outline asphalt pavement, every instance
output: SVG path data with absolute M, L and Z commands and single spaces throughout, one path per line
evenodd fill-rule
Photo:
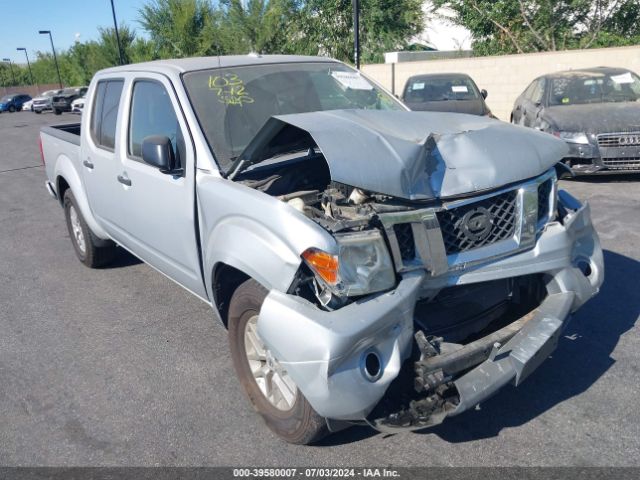
M 562 182 L 562 187 L 591 204 L 594 220 L 605 250 L 606 279 L 601 293 L 576 314 L 554 354 L 520 388 L 508 387 L 476 409 L 423 432 L 388 436 L 360 426 L 332 436 L 315 447 L 286 445 L 269 431 L 243 395 L 232 369 L 224 326 L 218 323 L 210 307 L 132 256 L 123 254 L 112 267 L 91 271 L 76 260 L 65 225 L 62 208 L 46 193 L 37 139 L 40 125 L 78 121 L 77 115 L 0 114 L 0 465 L 43 466 L 233 466 L 387 466 L 427 465 L 440 466 L 504 466 L 521 465 L 640 466 L 639 364 L 640 336 L 637 326 L 640 310 L 640 175 Z

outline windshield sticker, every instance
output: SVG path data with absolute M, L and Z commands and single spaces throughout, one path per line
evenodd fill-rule
M 463 85 L 459 85 L 461 86 L 452 86 L 451 88 L 452 92 L 457 93 L 468 93 L 468 89 L 467 86 Z
M 249 104 L 254 103 L 254 99 L 246 92 L 244 82 L 235 74 L 227 73 L 221 76 L 210 76 L 208 81 L 209 89 L 217 93 L 216 94 L 219 102 L 229 106 L 234 105 L 242 107 L 245 104 Z
M 622 84 L 628 84 L 633 83 L 633 79 L 630 72 L 627 72 L 627 73 L 619 75 L 611 76 L 611 78 L 615 83 Z
M 412 87 L 413 90 L 423 90 L 425 87 L 425 83 L 423 82 L 421 83 L 414 83 Z
M 357 90 L 373 90 L 373 86 L 364 78 L 357 72 L 332 71 L 331 76 L 346 88 Z

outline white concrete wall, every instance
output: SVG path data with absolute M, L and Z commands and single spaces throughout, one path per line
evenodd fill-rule
M 502 120 L 509 121 L 514 101 L 533 79 L 541 75 L 561 70 L 600 66 L 621 67 L 631 69 L 640 75 L 640 46 L 601 49 L 575 50 L 514 55 L 495 56 L 399 63 L 395 65 L 395 92 L 400 95 L 406 81 L 410 76 L 423 73 L 459 72 L 468 74 L 473 78 L 480 89 L 486 89 L 489 93 L 487 102 L 493 113 Z M 363 65 L 362 71 L 391 90 L 391 64 Z

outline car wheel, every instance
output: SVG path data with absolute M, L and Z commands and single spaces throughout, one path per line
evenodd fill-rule
M 54 114 L 57 115 L 61 115 L 62 111 L 57 109 L 54 109 Z
M 40 110 L 33 110 L 36 114 L 40 114 L 43 112 Z
M 297 444 L 309 444 L 319 440 L 328 433 L 325 419 L 316 413 L 290 377 L 266 347 L 257 333 L 257 320 L 263 302 L 268 292 L 264 287 L 254 280 L 248 280 L 237 288 L 232 296 L 229 307 L 229 337 L 231 354 L 234 367 L 241 383 L 254 408 L 264 419 L 268 427 L 287 442 Z
M 16 111 L 16 107 L 14 105 L 10 105 L 8 109 L 10 113 L 14 113 Z
M 77 205 L 77 203 L 70 189 L 67 189 L 64 196 L 64 208 L 66 221 L 68 230 L 74 249 L 79 260 L 88 267 L 95 268 L 106 265 L 114 258 L 116 251 L 115 244 L 108 240 L 104 240 L 100 239 L 93 234 L 86 223 Z

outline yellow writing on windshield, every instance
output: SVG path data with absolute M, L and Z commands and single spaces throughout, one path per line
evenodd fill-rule
M 228 73 L 220 76 L 210 76 L 208 83 L 209 89 L 215 92 L 218 98 L 218 101 L 226 105 L 236 105 L 241 107 L 245 104 L 249 104 L 254 103 L 254 100 L 246 91 L 244 83 L 236 74 Z

